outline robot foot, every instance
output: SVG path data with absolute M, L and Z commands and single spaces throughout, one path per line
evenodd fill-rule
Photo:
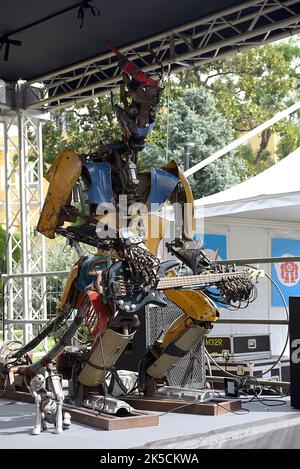
M 31 434 L 34 435 L 39 435 L 41 431 L 41 427 L 40 425 L 38 426 L 33 427 Z
M 70 428 L 71 424 L 71 415 L 67 412 L 64 413 L 63 422 L 63 430 L 66 430 Z

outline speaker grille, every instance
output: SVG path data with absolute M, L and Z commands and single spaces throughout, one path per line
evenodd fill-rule
M 189 353 L 184 357 L 170 370 L 168 378 L 170 386 L 179 386 L 191 388 L 203 388 L 205 384 L 205 377 L 206 379 L 205 368 L 204 340 L 200 340 L 202 341 Z M 162 308 L 154 306 L 148 306 L 145 311 L 146 327 L 146 346 L 151 345 L 159 334 L 164 330 L 184 312 L 172 302 L 165 297 L 164 298 L 167 303 L 167 306 Z

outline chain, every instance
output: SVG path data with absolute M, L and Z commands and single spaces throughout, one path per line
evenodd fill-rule
M 141 283 L 142 283 L 152 288 L 154 288 L 157 282 L 157 278 L 156 271 L 159 265 L 159 261 L 157 257 L 151 254 L 146 248 L 136 244 L 131 244 L 125 248 L 124 253 L 124 257 L 126 261 L 130 263 L 130 264 L 139 275 Z

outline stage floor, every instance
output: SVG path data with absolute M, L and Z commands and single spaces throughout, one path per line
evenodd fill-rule
M 0 399 L 0 448 L 12 449 L 37 448 L 69 448 L 86 449 L 141 448 L 145 445 L 149 448 L 181 448 L 180 438 L 184 443 L 183 448 L 193 448 L 202 447 L 201 442 L 208 432 L 212 435 L 222 434 L 240 427 L 248 429 L 257 425 L 274 424 L 276 428 L 283 428 L 285 420 L 294 422 L 293 425 L 300 423 L 300 412 L 291 408 L 288 398 L 285 406 L 268 407 L 257 402 L 248 403 L 243 405 L 251 412 L 239 415 L 229 413 L 218 416 L 205 416 L 170 413 L 160 416 L 158 427 L 141 428 L 108 432 L 72 422 L 71 429 L 60 435 L 52 434 L 51 429 L 38 436 L 32 436 L 30 432 L 35 420 L 35 409 L 33 404 L 18 403 L 6 400 Z M 207 442 L 208 447 L 212 444 Z

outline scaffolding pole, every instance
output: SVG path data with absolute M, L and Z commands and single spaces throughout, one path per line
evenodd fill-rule
M 47 320 L 46 277 L 34 278 L 23 276 L 18 278 L 18 274 L 44 273 L 46 269 L 44 238 L 35 230 L 43 202 L 43 165 L 42 142 L 42 120 L 28 111 L 20 109 L 11 111 L 6 115 L 0 116 L 3 126 L 5 169 L 6 211 L 7 250 L 6 255 L 7 274 L 11 277 L 16 276 L 7 289 L 3 298 L 4 308 L 4 316 L 11 321 L 19 321 L 22 325 L 22 330 L 15 331 L 9 323 L 6 331 L 8 340 L 22 339 L 25 343 L 32 339 L 33 333 L 32 320 Z M 21 97 L 22 89 L 22 84 L 17 85 L 17 97 Z

